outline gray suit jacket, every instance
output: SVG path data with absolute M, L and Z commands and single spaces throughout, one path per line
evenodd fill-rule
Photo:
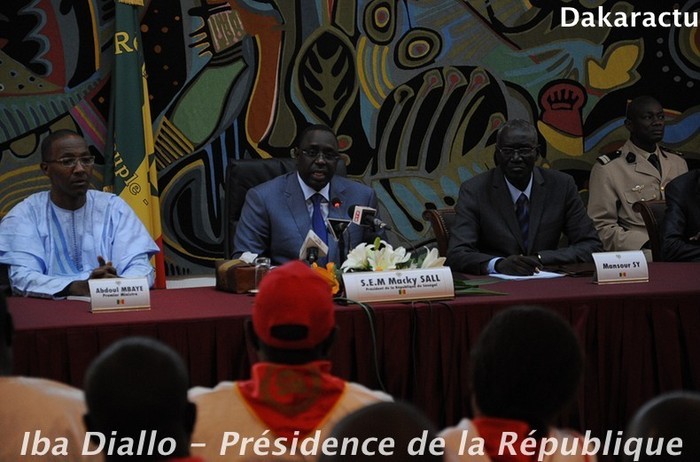
M 262 256 L 269 256 L 274 266 L 299 257 L 299 251 L 308 232 L 312 227 L 311 218 L 295 171 L 271 180 L 248 190 L 234 239 L 234 258 L 246 250 Z M 348 210 L 355 205 L 359 205 L 377 208 L 377 198 L 373 189 L 365 185 L 340 176 L 334 176 L 331 181 L 329 195 L 332 200 L 338 198 L 340 207 L 329 206 L 329 218 L 349 219 Z M 347 229 L 344 256 L 351 249 L 363 241 L 372 241 L 374 235 L 369 229 L 352 224 Z M 337 243 L 329 233 L 329 261 L 339 262 L 340 254 Z
M 498 168 L 491 169 L 463 183 L 460 189 L 456 210 L 456 216 L 448 248 L 447 263 L 453 270 L 480 275 L 482 264 L 496 257 L 506 257 L 510 255 L 539 255 L 545 265 L 592 261 L 591 253 L 601 251 L 602 245 L 581 200 L 572 177 L 559 171 L 535 167 L 530 200 L 529 247 L 525 248 L 516 216 L 514 206 L 502 171 Z M 562 232 L 568 239 L 568 247 L 558 248 Z
M 676 178 L 668 184 L 665 191 L 667 208 L 663 225 L 662 240 L 662 254 L 664 261 L 700 261 L 700 241 L 689 239 L 700 232 L 700 170 L 693 170 Z

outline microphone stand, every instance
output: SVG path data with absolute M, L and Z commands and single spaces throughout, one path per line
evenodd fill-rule
M 344 262 L 346 257 L 347 252 L 345 248 L 345 235 L 347 230 L 347 226 L 339 235 L 338 239 L 339 257 L 338 268 L 340 268 Z

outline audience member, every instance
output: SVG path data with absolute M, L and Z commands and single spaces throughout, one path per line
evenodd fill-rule
M 323 440 L 335 423 L 345 415 L 363 406 L 379 401 L 390 401 L 391 397 L 383 393 L 370 390 L 359 384 L 347 382 L 331 374 L 331 363 L 326 358 L 336 332 L 333 298 L 328 284 L 303 262 L 297 260 L 285 264 L 271 271 L 263 280 L 253 306 L 252 320 L 247 323 L 246 330 L 261 360 L 252 367 L 251 380 L 235 382 L 222 382 L 213 389 L 192 389 L 189 395 L 198 407 L 198 418 L 192 441 L 208 444 L 205 448 L 195 448 L 192 452 L 201 454 L 208 460 L 291 460 L 316 460 L 319 449 L 306 456 L 300 452 L 305 439 L 317 437 Z M 244 445 L 245 438 L 252 438 L 261 443 L 256 452 L 252 444 Z
M 196 415 L 196 409 L 187 397 L 189 382 L 187 370 L 180 356 L 169 347 L 152 338 L 131 337 L 116 342 L 100 354 L 89 367 L 85 381 L 85 394 L 88 411 L 84 418 L 88 431 L 116 441 L 112 451 L 108 442 L 103 445 L 103 453 L 107 462 L 131 458 L 141 461 L 195 462 L 201 459 L 189 457 L 190 439 Z M 93 438 L 98 450 L 102 438 Z M 126 446 L 128 439 L 134 442 L 130 447 Z
M 349 212 L 354 205 L 377 208 L 377 197 L 370 187 L 335 174 L 337 163 L 342 161 L 338 151 L 338 141 L 331 129 L 323 125 L 311 125 L 301 132 L 296 146 L 292 151 L 297 160 L 297 171 L 283 175 L 253 188 L 248 191 L 234 238 L 234 259 L 246 251 L 271 258 L 273 265 L 299 258 L 299 253 L 309 229 L 313 231 L 329 245 L 328 261 L 340 262 L 340 253 L 337 242 L 328 235 L 327 218 L 349 219 Z M 348 226 L 343 254 L 361 242 L 375 239 L 371 228 L 354 225 Z
M 700 460 L 700 439 L 698 433 L 700 426 L 700 394 L 696 392 L 682 392 L 678 391 L 665 394 L 651 400 L 639 409 L 628 425 L 625 436 L 626 441 L 632 438 L 641 438 L 642 442 L 636 446 L 640 449 L 638 459 L 633 450 L 624 456 L 626 461 L 652 462 L 656 461 L 693 462 Z M 672 442 L 674 438 L 680 439 L 681 448 Z
M 10 375 L 12 368 L 12 341 L 13 329 L 11 316 L 8 311 L 3 294 L 0 293 L 0 429 L 0 461 L 29 461 L 42 462 L 50 460 L 73 461 L 92 460 L 81 456 L 85 432 L 82 421 L 85 408 L 82 391 L 64 384 L 46 379 L 15 376 Z
M 555 313 L 536 307 L 515 307 L 498 313 L 482 332 L 472 352 L 471 360 L 472 402 L 475 418 L 471 420 L 465 418 L 456 426 L 444 430 L 441 434 L 446 439 L 446 455 L 448 460 L 511 461 L 534 460 L 521 453 L 511 455 L 509 451 L 499 451 L 503 433 L 510 432 L 517 435 L 517 441 L 513 443 L 513 448 L 521 448 L 521 442 L 526 438 L 556 438 L 560 443 L 565 436 L 572 440 L 576 435 L 582 440 L 584 436 L 552 427 L 554 420 L 573 400 L 583 374 L 583 353 L 573 330 L 565 320 Z M 470 456 L 466 450 L 461 457 L 459 449 L 463 432 L 468 430 L 469 439 L 483 437 L 486 456 Z M 564 459 L 571 462 L 596 460 L 594 457 L 570 456 Z M 562 461 L 561 453 L 544 458 L 545 462 Z
M 664 136 L 665 118 L 663 107 L 657 100 L 649 96 L 641 96 L 632 100 L 628 105 L 625 124 L 630 133 L 630 139 L 615 153 L 600 156 L 592 168 L 589 185 L 588 212 L 594 223 L 606 251 L 618 251 L 646 249 L 647 259 L 651 259 L 649 239 L 642 217 L 631 208 L 636 201 L 664 200 L 664 190 L 667 183 L 688 170 L 685 160 L 677 154 L 659 145 Z
M 666 199 L 667 209 L 662 230 L 662 256 L 665 261 L 700 261 L 700 170 L 693 170 L 671 181 L 666 188 Z
M 442 461 L 444 448 L 433 444 L 438 434 L 432 422 L 416 408 L 406 403 L 394 402 L 381 402 L 364 407 L 347 415 L 336 424 L 329 436 L 338 440 L 339 446 L 332 451 L 336 454 L 322 453 L 319 462 L 367 461 L 406 462 L 410 461 L 417 462 Z
M 514 275 L 531 275 L 547 265 L 592 261 L 591 253 L 601 250 L 601 244 L 587 214 L 572 177 L 561 172 L 534 166 L 539 154 L 537 131 L 530 123 L 518 119 L 506 122 L 497 133 L 495 160 L 497 167 L 470 179 L 462 184 L 456 206 L 456 216 L 448 247 L 447 264 L 454 270 L 474 274 L 500 273 Z M 568 239 L 568 247 L 558 248 L 562 232 Z
M 89 152 L 85 140 L 76 133 L 68 130 L 58 130 L 44 139 L 41 146 L 42 160 L 40 167 L 51 183 L 51 190 L 33 194 L 14 207 L 0 223 L 0 263 L 10 264 L 10 281 L 14 291 L 22 295 L 59 298 L 69 295 L 89 295 L 88 279 L 119 277 L 148 277 L 150 285 L 154 279 L 154 271 L 148 259 L 160 250 L 131 208 L 119 196 L 88 189 L 95 158 Z

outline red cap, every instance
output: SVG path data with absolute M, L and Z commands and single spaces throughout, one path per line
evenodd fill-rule
M 255 299 L 252 316 L 254 331 L 262 342 L 272 347 L 284 349 L 312 349 L 328 337 L 335 326 L 334 305 L 330 285 L 304 263 L 296 259 L 278 267 L 269 272 L 262 281 Z

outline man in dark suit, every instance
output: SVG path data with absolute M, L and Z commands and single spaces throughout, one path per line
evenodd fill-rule
M 300 249 L 309 230 L 314 229 L 329 244 L 328 260 L 339 263 L 341 253 L 338 248 L 338 243 L 330 236 L 324 236 L 313 223 L 317 207 L 322 215 L 320 219 L 324 227 L 328 218 L 349 219 L 349 209 L 356 205 L 378 208 L 376 194 L 370 187 L 334 174 L 338 162 L 342 161 L 338 151 L 337 138 L 330 128 L 323 125 L 311 125 L 300 134 L 298 144 L 292 151 L 297 160 L 297 171 L 283 175 L 249 190 L 234 237 L 234 258 L 246 251 L 271 258 L 272 264 L 276 265 L 298 258 Z M 372 241 L 371 229 L 352 224 L 348 227 L 343 255 L 362 241 Z
M 700 261 L 700 170 L 693 170 L 676 178 L 667 185 L 666 192 L 667 209 L 663 226 L 662 243 L 662 254 L 664 261 Z
M 592 261 L 591 253 L 601 251 L 602 245 L 590 219 L 586 212 L 573 180 L 569 175 L 553 170 L 534 166 L 539 156 L 537 131 L 534 126 L 523 120 L 515 119 L 504 124 L 497 133 L 495 159 L 496 167 L 461 184 L 456 210 L 456 219 L 452 230 L 448 249 L 447 264 L 454 270 L 474 274 L 500 273 L 514 275 L 531 275 L 547 265 Z M 558 248 L 562 232 L 567 236 L 568 247 Z

